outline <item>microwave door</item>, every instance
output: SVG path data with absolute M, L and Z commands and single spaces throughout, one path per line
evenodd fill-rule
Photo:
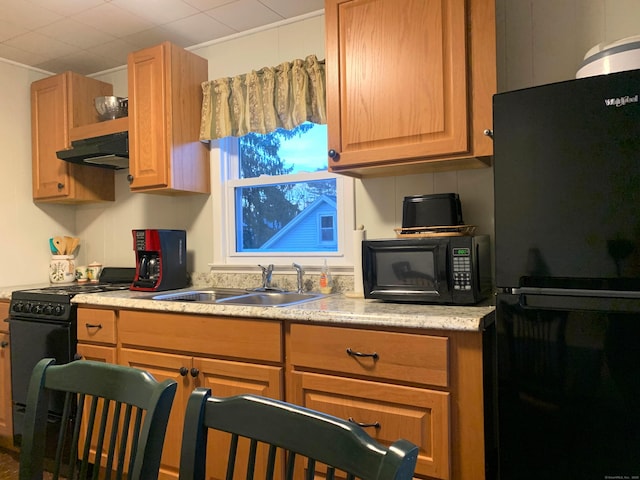
M 448 300 L 449 287 L 446 278 L 447 267 L 446 262 L 446 252 L 447 246 L 442 242 L 424 242 L 390 240 L 386 241 L 368 241 L 363 246 L 363 276 L 365 287 L 365 297 L 398 302 L 427 302 L 442 303 Z

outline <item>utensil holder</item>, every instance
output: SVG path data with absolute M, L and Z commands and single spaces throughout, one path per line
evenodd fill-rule
M 49 275 L 50 282 L 53 284 L 68 284 L 75 281 L 75 257 L 72 255 L 53 255 L 50 262 Z

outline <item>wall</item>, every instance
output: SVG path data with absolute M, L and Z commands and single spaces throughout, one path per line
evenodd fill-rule
M 75 231 L 75 213 L 73 208 L 47 205 L 35 205 L 32 201 L 30 101 L 30 83 L 48 75 L 12 63 L 0 61 L 0 106 L 0 176 L 2 183 L 0 190 L 0 245 L 4 245 L 0 263 L 0 285 L 24 285 L 48 279 L 48 268 L 50 256 L 48 239 L 54 235 L 64 235 Z
M 31 201 L 30 137 L 29 116 L 29 83 L 45 75 L 26 68 L 0 62 L 0 76 L 2 80 L 0 122 L 0 173 L 5 181 L 0 193 L 0 241 L 12 248 L 0 267 L 0 286 L 46 281 L 48 261 L 47 239 L 52 235 L 70 233 L 80 236 L 83 242 L 79 257 L 81 263 L 97 260 L 109 265 L 127 266 L 133 263 L 131 228 L 182 228 L 187 229 L 190 270 L 204 272 L 212 258 L 214 237 L 212 223 L 216 185 L 211 196 L 201 196 L 170 198 L 129 192 L 124 170 L 116 174 L 116 200 L 113 204 L 72 207 L 36 205 Z M 640 13 L 640 3 L 636 0 L 497 0 L 498 90 L 503 91 L 573 78 L 585 52 L 598 42 L 607 42 L 638 33 L 637 20 Z M 402 198 L 407 195 L 458 191 L 462 200 L 465 223 L 477 225 L 479 233 L 492 233 L 493 226 L 492 169 L 486 169 L 374 179 L 356 182 L 356 224 L 364 224 L 370 238 L 394 236 L 393 229 L 401 224 Z M 209 59 L 209 78 L 233 75 L 315 53 L 320 58 L 324 58 L 324 32 L 323 17 L 319 16 L 245 36 L 235 37 L 196 49 L 197 53 Z M 98 76 L 113 83 L 117 95 L 126 95 L 126 71 L 121 69 Z

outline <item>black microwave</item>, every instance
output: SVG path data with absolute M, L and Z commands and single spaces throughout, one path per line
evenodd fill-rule
M 441 236 L 422 238 L 403 238 L 383 240 L 363 240 L 362 245 L 363 285 L 365 298 L 389 301 L 460 305 L 473 305 L 485 299 L 491 294 L 492 286 L 489 237 L 485 234 L 476 236 Z

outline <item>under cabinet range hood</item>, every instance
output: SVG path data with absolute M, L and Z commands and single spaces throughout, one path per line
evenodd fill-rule
M 74 163 L 90 166 L 113 169 L 125 169 L 129 166 L 128 131 L 90 138 L 71 142 L 71 148 L 55 152 L 57 157 L 62 160 Z

